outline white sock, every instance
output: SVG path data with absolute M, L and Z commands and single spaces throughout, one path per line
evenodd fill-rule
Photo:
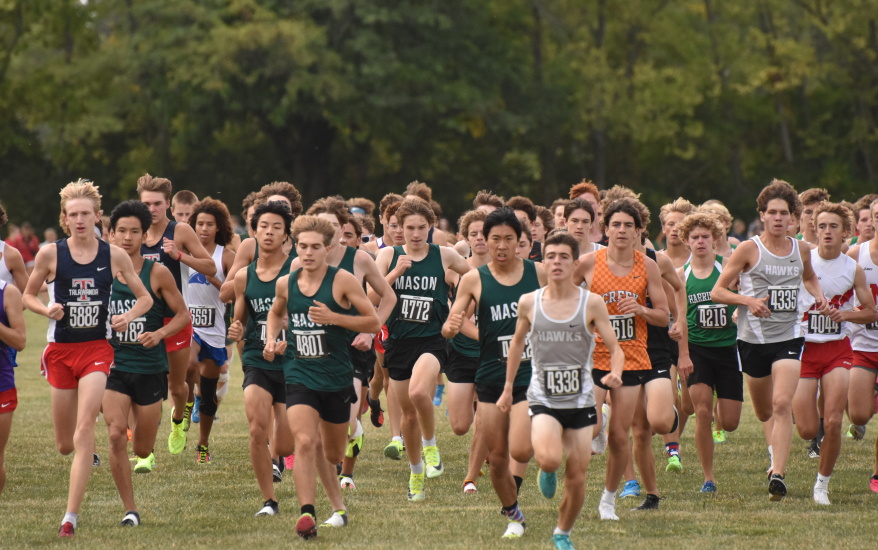
M 435 446 L 436 444 L 436 439 L 435 434 L 431 439 L 427 440 L 422 438 L 422 442 L 423 446 Z
M 362 425 L 359 419 L 356 422 L 356 429 L 349 439 L 353 440 L 357 438 L 363 434 L 364 432 Z
M 601 504 L 615 505 L 616 491 L 609 492 L 606 488 L 603 491 L 601 498 Z
M 818 473 L 817 478 L 815 485 L 815 489 L 819 488 L 825 490 L 828 488 L 828 484 L 831 476 L 823 476 Z
M 553 535 L 561 535 L 570 536 L 572 530 L 565 531 L 561 529 L 562 528 L 556 526 L 556 527 L 553 532 Z
M 411 473 L 416 474 L 423 474 L 424 472 L 424 466 L 423 461 L 421 461 L 417 464 L 410 464 Z
M 403 440 L 402 436 L 393 436 L 392 439 L 392 441 L 398 441 L 403 444 Z
M 65 523 L 70 522 L 73 526 L 75 528 L 77 527 L 77 523 L 78 515 L 73 513 L 67 512 L 67 514 L 66 512 L 62 521 L 62 525 Z

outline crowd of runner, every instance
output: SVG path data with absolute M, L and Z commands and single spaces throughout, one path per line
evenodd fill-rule
M 169 179 L 145 175 L 137 181 L 137 198 L 120 203 L 104 219 L 98 186 L 82 179 L 61 189 L 60 225 L 67 237 L 38 247 L 29 259 L 0 242 L 0 493 L 7 479 L 3 461 L 17 399 L 13 367 L 26 342 L 23 308 L 48 318 L 47 345 L 40 362 L 50 388 L 56 448 L 63 455 L 72 454 L 67 505 L 58 536 L 73 537 L 92 468 L 101 462 L 95 448 L 95 418 L 102 414 L 109 433 L 109 465 L 125 510 L 121 525 L 141 525 L 131 477 L 153 471 L 163 400 L 171 400 L 168 453 L 179 456 L 192 442 L 197 464 L 211 463 L 210 434 L 220 405 L 230 386 L 230 357 L 240 356 L 251 465 L 262 501 L 257 517 L 279 513 L 274 486 L 291 468 L 300 509 L 294 530 L 305 539 L 317 537 L 318 527 L 339 528 L 350 524 L 343 493 L 356 488 L 354 470 L 363 442 L 363 414 L 377 427 L 390 425 L 384 457 L 409 463 L 408 501 L 425 501 L 430 484 L 446 470 L 437 439 L 435 407 L 446 397 L 450 427 L 457 436 L 472 432 L 463 494 L 475 494 L 485 461 L 506 523 L 503 538 L 521 538 L 527 527 L 518 499 L 530 460 L 538 465 L 537 488 L 545 498 L 554 498 L 563 464 L 564 487 L 552 539 L 556 549 L 574 548 L 569 536 L 584 503 L 586 474 L 592 454 L 609 453 L 598 510 L 601 520 L 619 520 L 615 509 L 619 498 L 643 497 L 636 511 L 658 509 L 661 500 L 651 439 L 663 437 L 667 471 L 683 470 L 680 436 L 691 414 L 704 494 L 721 490 L 713 468 L 714 447 L 740 424 L 745 379 L 756 417 L 762 422 L 769 457 L 767 492 L 771 501 L 783 500 L 794 426 L 819 462 L 811 495 L 816 504 L 830 505 L 829 484 L 844 434 L 861 440 L 875 411 L 878 368 L 878 195 L 867 195 L 855 203 L 833 203 L 825 189 L 798 191 L 784 181 L 772 180 L 755 199 L 762 232 L 744 242 L 728 237 L 733 219 L 719 200 L 696 205 L 681 197 L 661 207 L 658 214 L 667 248 L 657 252 L 647 236 L 651 213 L 632 190 L 619 186 L 603 191 L 584 179 L 547 208 L 521 196 L 505 199 L 482 189 L 453 232 L 439 228 L 440 209 L 427 185 L 416 182 L 375 202 L 364 198 L 324 197 L 304 211 L 300 193 L 288 182 L 274 182 L 247 196 L 242 209 L 248 235 L 236 235 L 227 204 L 173 189 Z M 333 509 L 320 524 L 315 506 L 318 479 Z M 868 483 L 878 493 L 878 469 Z

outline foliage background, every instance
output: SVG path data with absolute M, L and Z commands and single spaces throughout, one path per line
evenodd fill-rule
M 0 194 L 14 223 L 28 218 L 38 226 L 54 224 L 58 188 L 79 176 L 97 181 L 109 206 L 130 197 L 137 177 L 145 172 L 170 177 L 176 186 L 226 200 L 235 212 L 245 194 L 272 180 L 292 181 L 309 201 L 329 193 L 377 198 L 415 179 L 428 182 L 452 219 L 466 208 L 477 189 L 487 187 L 507 196 L 525 194 L 547 204 L 585 176 L 604 188 L 620 183 L 641 191 L 651 207 L 682 194 L 695 201 L 719 197 L 739 216 L 752 217 L 755 193 L 774 176 L 789 180 L 800 190 L 817 185 L 830 188 L 834 199 L 852 199 L 875 190 L 878 131 L 878 0 L 761 0 L 753 3 L 706 0 L 481 0 L 477 2 L 425 0 L 0 0 Z

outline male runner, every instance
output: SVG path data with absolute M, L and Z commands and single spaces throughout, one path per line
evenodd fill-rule
M 591 455 L 592 426 L 597 419 L 592 378 L 592 355 L 595 345 L 595 332 L 600 334 L 609 351 L 611 370 L 602 376 L 601 383 L 614 389 L 620 386 L 625 357 L 618 344 L 603 299 L 573 284 L 573 272 L 579 257 L 578 245 L 572 236 L 561 233 L 547 239 L 544 256 L 544 265 L 548 273 L 548 286 L 524 295 L 519 302 L 516 329 L 509 347 L 505 386 L 496 406 L 502 411 L 509 411 L 514 400 L 514 383 L 520 370 L 518 365 L 527 347 L 533 347 L 532 372 L 527 393 L 527 400 L 532 418 L 531 434 L 536 461 L 540 467 L 540 491 L 550 499 L 555 493 L 557 471 L 566 451 L 565 476 L 565 491 L 560 504 L 559 517 L 553 536 L 555 547 L 560 550 L 574 549 L 570 536 L 574 523 L 582 508 L 585 495 L 585 476 Z
M 95 238 L 95 225 L 100 216 L 101 195 L 91 181 L 81 179 L 66 186 L 60 191 L 61 203 L 60 224 L 68 237 L 39 250 L 23 298 L 23 304 L 32 311 L 49 318 L 47 339 L 49 343 L 42 357 L 43 369 L 52 388 L 52 409 L 56 446 L 63 456 L 76 451 L 71 466 L 67 509 L 59 531 L 59 537 L 73 537 L 81 504 L 93 465 L 94 429 L 109 371 L 113 363 L 113 351 L 108 341 L 112 331 L 124 332 L 131 321 L 144 315 L 152 305 L 152 299 L 138 277 L 127 254 L 121 249 Z M 136 301 L 129 311 L 121 315 L 108 315 L 113 277 L 120 277 L 128 281 Z M 48 284 L 49 305 L 44 304 L 37 298 L 44 282 Z
M 147 174 L 138 179 L 137 188 L 138 198 L 148 206 L 152 217 L 152 223 L 141 247 L 141 252 L 144 257 L 160 263 L 170 270 L 185 301 L 187 297 L 187 286 L 184 280 L 184 265 L 208 276 L 216 275 L 216 266 L 189 225 L 169 220 L 167 216 L 172 190 L 172 182 L 165 178 L 158 178 Z M 193 403 L 187 402 L 189 391 L 186 381 L 192 336 L 191 323 L 180 331 L 168 337 L 165 343 L 169 366 L 169 392 L 173 401 L 171 430 L 168 440 L 169 453 L 180 454 L 185 448 L 189 417 Z M 165 318 L 166 323 L 170 322 L 173 314 L 167 310 Z
M 5 459 L 5 449 L 10 433 L 12 423 L 13 413 L 17 407 L 17 392 L 14 376 L 14 365 L 12 351 L 22 351 L 26 344 L 26 329 L 22 309 L 21 294 L 15 286 L 4 280 L 0 280 L 0 495 L 2 495 L 6 480 Z
M 738 312 L 738 356 L 743 372 L 748 375 L 747 381 L 756 417 L 763 422 L 773 419 L 770 447 L 772 458 L 769 481 L 769 493 L 772 501 L 782 500 L 787 491 L 784 479 L 792 436 L 792 402 L 799 380 L 804 339 L 798 321 L 798 293 L 801 284 L 814 297 L 817 311 L 824 309 L 826 302 L 811 264 L 810 247 L 786 235 L 789 225 L 800 204 L 796 190 L 785 181 L 774 180 L 757 196 L 757 209 L 765 228 L 762 234 L 742 243 L 736 248 L 711 292 L 711 300 L 716 303 L 743 306 Z M 740 277 L 739 292 L 735 293 L 729 289 Z
M 112 212 L 108 228 L 111 242 L 126 252 L 140 281 L 148 291 L 153 301 L 152 306 L 145 315 L 132 320 L 125 331 L 115 333 L 112 341 L 115 363 L 108 377 L 102 401 L 102 410 L 109 432 L 111 472 L 126 512 L 120 525 L 138 526 L 141 522 L 132 487 L 131 468 L 127 455 L 129 418 L 133 419 L 132 445 L 137 461 L 133 470 L 138 473 L 151 472 L 155 464 L 153 449 L 161 415 L 161 404 L 167 393 L 167 377 L 168 367 L 163 339 L 183 329 L 189 323 L 189 316 L 182 297 L 169 270 L 163 266 L 141 256 L 140 252 L 144 237 L 151 223 L 150 211 L 141 201 L 128 200 L 118 205 Z M 113 280 L 109 315 L 122 315 L 136 302 L 128 280 L 118 277 Z M 168 324 L 164 325 L 164 314 L 168 309 L 175 314 Z

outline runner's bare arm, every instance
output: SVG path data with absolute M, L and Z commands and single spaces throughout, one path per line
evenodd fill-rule
M 38 296 L 43 284 L 47 281 L 54 280 L 57 261 L 57 246 L 53 243 L 39 250 L 35 259 L 35 266 L 28 280 L 22 299 L 24 306 L 35 313 L 59 321 L 63 316 L 63 305 L 56 303 L 49 308 L 39 300 Z
M 208 276 L 216 276 L 216 266 L 211 256 L 201 243 L 192 227 L 187 224 L 176 224 L 174 228 L 174 239 L 170 241 L 165 241 L 163 245 L 165 253 L 198 272 Z
M 616 388 L 622 385 L 621 377 L 624 367 L 624 355 L 618 343 L 615 333 L 610 322 L 606 305 L 600 296 L 590 293 L 586 305 L 588 318 L 591 319 L 590 330 L 599 334 L 610 353 L 610 372 L 601 379 L 602 383 L 611 388 Z
M 0 323 L 0 341 L 12 348 L 18 351 L 22 351 L 26 345 L 26 328 L 23 314 L 23 310 L 21 294 L 16 286 L 7 284 L 4 290 L 4 309 L 10 326 Z
M 519 302 L 517 319 L 515 332 L 510 343 L 507 360 L 506 379 L 503 391 L 497 402 L 497 407 L 503 412 L 507 412 L 511 409 L 513 385 L 525 347 L 527 335 L 530 331 L 533 320 L 533 315 L 535 291 L 522 296 Z
M 114 315 L 111 319 L 111 328 L 117 332 L 123 332 L 131 320 L 144 316 L 154 304 L 151 296 L 134 270 L 130 257 L 124 250 L 114 245 L 110 245 L 111 269 L 115 278 L 122 277 L 135 296 L 136 300 L 134 304 L 128 311 L 121 315 Z
M 234 260 L 231 267 L 226 274 L 226 279 L 220 290 L 220 299 L 227 304 L 235 299 L 235 281 L 238 271 L 252 263 L 256 252 L 256 240 L 251 238 L 243 241 L 235 255 Z

